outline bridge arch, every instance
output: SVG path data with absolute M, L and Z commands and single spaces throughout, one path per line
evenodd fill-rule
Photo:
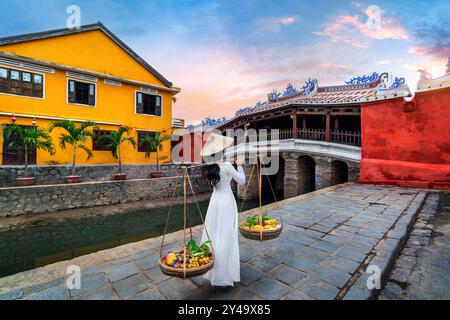
M 250 143 L 244 143 L 227 149 L 226 156 L 231 157 L 238 155 L 255 156 L 258 154 L 271 154 L 275 152 L 281 155 L 284 160 L 279 172 L 270 177 L 273 186 L 275 184 L 278 192 L 284 194 L 285 199 L 306 193 L 349 181 L 357 181 L 359 177 L 359 165 L 361 154 L 361 150 L 359 147 L 319 141 L 311 141 L 296 139 L 272 141 L 261 141 Z M 244 168 L 247 177 L 250 181 L 248 191 L 245 197 L 249 199 L 257 198 L 258 184 L 255 176 L 250 180 L 251 165 L 246 165 Z M 244 195 L 244 187 L 238 187 L 238 195 L 241 200 Z M 267 186 L 263 186 L 263 191 L 268 191 Z
M 280 200 L 284 198 L 284 190 L 285 168 L 285 162 L 284 158 L 280 155 L 278 155 L 278 170 L 273 172 L 265 170 L 264 167 L 269 165 L 262 164 L 262 173 L 264 174 L 262 178 L 262 193 L 264 197 L 268 197 L 268 199 L 273 199 L 273 191 L 277 200 Z
M 297 170 L 298 178 L 298 194 L 302 194 L 314 191 L 316 190 L 316 162 L 312 156 L 306 155 L 300 155 L 297 162 L 298 164 L 298 172 Z
M 349 178 L 349 169 L 348 165 L 345 161 L 335 160 L 330 163 L 331 169 L 331 179 L 330 183 L 331 185 L 335 185 L 343 183 L 348 182 Z

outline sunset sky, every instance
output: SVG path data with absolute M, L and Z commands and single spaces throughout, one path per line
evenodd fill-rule
M 342 84 L 353 76 L 388 71 L 405 78 L 412 91 L 417 87 L 418 69 L 426 69 L 434 76 L 443 75 L 450 52 L 450 0 L 419 1 L 342 1 L 338 0 L 292 1 L 245 0 L 239 1 L 177 1 L 173 0 L 141 1 L 76 1 L 54 0 L 30 2 L 26 1 L 11 0 L 0 2 L 0 37 L 64 27 L 67 19 L 66 8 L 72 3 L 81 7 L 82 25 L 101 21 L 162 74 L 182 90 L 174 107 L 174 116 L 186 119 L 189 124 L 208 116 L 215 117 L 232 116 L 239 107 L 254 105 L 258 101 L 264 101 L 268 92 L 275 88 L 282 92 L 289 81 L 296 87 L 302 86 L 309 77 L 318 79 L 320 85 Z M 381 10 L 381 24 L 379 29 L 370 29 L 366 24 L 369 5 L 377 5 Z

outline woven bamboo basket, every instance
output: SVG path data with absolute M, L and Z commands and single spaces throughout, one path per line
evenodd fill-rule
M 215 259 L 211 258 L 209 263 L 198 267 L 196 268 L 186 268 L 186 273 L 184 276 L 183 268 L 174 268 L 169 266 L 165 264 L 164 260 L 164 256 L 163 258 L 161 258 L 159 262 L 160 268 L 162 272 L 163 273 L 168 276 L 181 278 L 184 279 L 195 277 L 202 275 L 206 273 L 214 267 L 214 260 Z
M 247 229 L 240 226 L 239 227 L 240 232 L 243 237 L 248 239 L 255 240 L 263 241 L 270 240 L 277 238 L 281 233 L 283 228 L 281 223 L 276 228 L 272 229 L 252 230 Z

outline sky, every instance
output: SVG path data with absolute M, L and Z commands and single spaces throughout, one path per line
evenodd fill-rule
M 319 85 L 337 85 L 356 76 L 378 72 L 392 72 L 395 76 L 404 77 L 411 90 L 415 91 L 421 69 L 436 77 L 444 74 L 450 51 L 450 0 L 381 1 L 305 0 L 226 0 L 222 1 L 182 0 L 113 1 L 99 0 L 48 0 L 44 1 L 2 0 L 0 4 L 0 37 L 65 27 L 68 16 L 66 10 L 69 5 L 78 5 L 81 10 L 81 24 L 87 24 L 100 21 L 175 85 L 182 89 L 174 106 L 174 117 L 185 119 L 187 123 L 194 123 L 206 117 L 232 117 L 237 109 L 253 105 L 259 101 L 265 101 L 268 93 L 274 89 L 282 92 L 289 82 L 299 89 L 308 78 L 318 79 Z

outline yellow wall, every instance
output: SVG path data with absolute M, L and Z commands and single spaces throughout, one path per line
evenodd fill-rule
M 100 30 L 94 30 L 74 34 L 44 39 L 14 44 L 8 45 L 0 46 L 1 51 L 45 61 L 49 61 L 81 69 L 117 76 L 124 78 L 155 84 L 164 86 L 162 82 L 153 75 L 131 56 Z
M 44 99 L 33 98 L 0 94 L 0 112 L 5 112 L 74 119 L 119 123 L 141 129 L 152 131 L 159 131 L 171 128 L 172 114 L 172 93 L 159 90 L 158 94 L 162 96 L 162 117 L 135 114 L 135 92 L 140 90 L 139 86 L 122 83 L 121 87 L 106 85 L 101 78 L 97 83 L 96 107 L 76 105 L 67 103 L 67 79 L 66 72 L 62 70 L 56 70 L 55 74 L 45 73 Z M 160 81 L 100 31 L 91 31 L 78 34 L 28 42 L 9 46 L 0 46 L 1 51 L 71 66 L 85 70 L 94 71 L 157 85 L 164 86 Z M 71 163 L 71 147 L 64 151 L 60 150 L 57 141 L 58 131 L 52 134 L 58 152 L 53 157 L 44 152 L 38 151 L 37 160 L 38 164 L 46 164 L 52 160 L 61 163 Z M 156 162 L 154 154 L 148 161 L 143 153 L 139 153 L 129 145 L 123 145 L 123 160 L 124 164 L 152 163 Z M 108 151 L 95 151 L 92 159 L 87 161 L 85 155 L 81 151 L 78 158 L 80 164 L 85 163 L 93 164 L 110 163 L 116 162 Z M 170 156 L 170 142 L 166 142 L 161 157 L 167 161 Z M 32 119 L 18 117 L 18 124 L 31 124 Z M 113 125 L 99 125 L 100 129 L 109 130 L 118 129 Z M 10 116 L 0 116 L 0 123 L 10 123 Z M 39 126 L 48 126 L 49 120 L 37 119 Z M 137 133 L 134 129 L 132 134 L 137 141 Z M 92 149 L 92 141 L 86 144 Z M 28 69 L 8 67 L 15 69 L 26 70 Z

